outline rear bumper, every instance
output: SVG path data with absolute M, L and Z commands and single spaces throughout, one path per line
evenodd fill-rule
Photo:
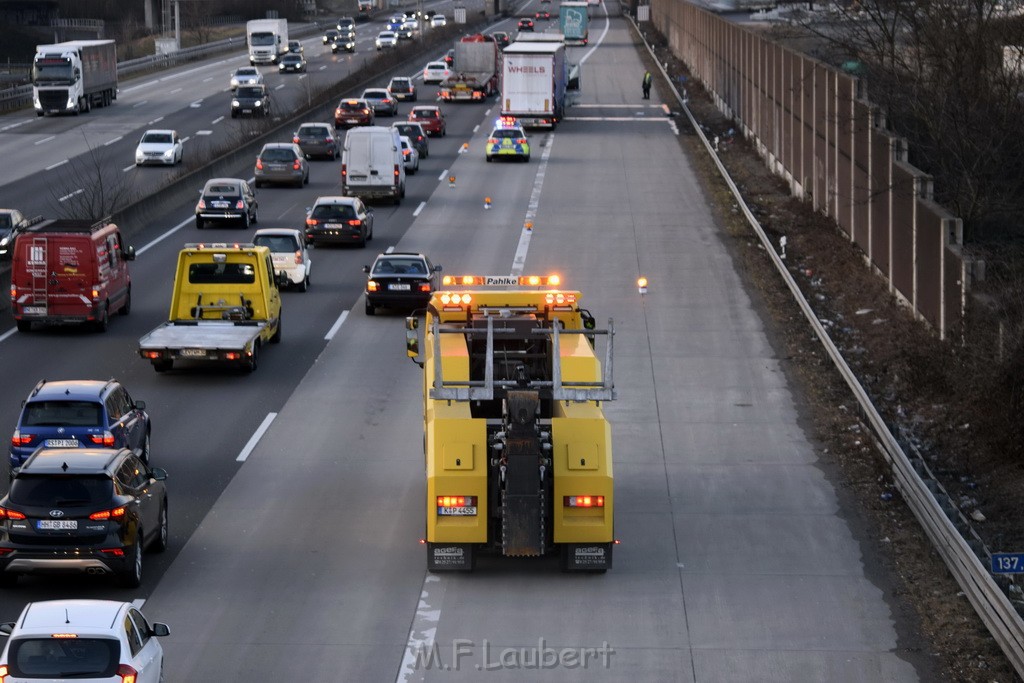
M 246 214 L 244 211 L 233 210 L 220 212 L 212 211 L 204 211 L 196 214 L 196 216 L 205 220 L 243 220 Z
M 364 184 L 348 183 L 342 187 L 344 196 L 353 196 L 363 198 L 392 198 L 400 196 L 400 186 L 396 185 L 370 185 Z
M 12 317 L 16 320 L 51 325 L 72 325 L 90 322 L 97 320 L 99 311 L 99 305 L 92 305 L 61 312 L 55 312 L 53 308 L 48 308 L 45 314 L 24 313 L 24 309 L 34 304 L 20 304 L 12 301 Z
M 399 293 L 383 291 L 374 293 L 366 292 L 365 295 L 368 301 L 372 306 L 401 308 L 421 308 L 426 307 L 430 300 L 430 293 Z

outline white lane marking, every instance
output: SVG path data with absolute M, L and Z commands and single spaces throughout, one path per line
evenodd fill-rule
M 133 108 L 137 108 L 142 106 L 148 103 L 148 101 L 147 100 L 143 100 L 133 105 Z
M 190 108 L 200 108 L 202 104 L 203 100 L 204 99 L 199 99 L 189 104 Z
M 165 76 L 155 80 L 149 81 L 126 88 L 120 89 L 120 93 L 122 94 L 159 84 L 164 81 L 170 80 L 195 73 L 202 70 L 231 62 L 235 58 L 233 57 L 210 63 L 205 63 L 197 67 Z
M 183 144 L 189 140 L 191 138 L 189 137 L 188 136 L 181 139 L 182 144 Z
M 24 120 L 20 121 L 0 127 L 0 131 L 6 131 L 12 129 L 30 122 L 30 120 Z
M 224 116 L 220 116 L 212 121 L 210 125 L 215 125 L 220 122 L 224 120 L 225 118 Z
M 123 136 L 118 136 L 114 138 L 104 143 L 103 142 L 103 146 L 108 146 L 113 144 L 123 139 Z
M 478 123 L 475 127 L 474 125 L 473 131 L 472 131 L 474 134 L 478 132 L 480 126 Z
M 273 89 L 275 90 L 279 90 L 286 86 L 284 85 L 286 84 L 282 83 L 280 84 Z
M 63 161 L 59 162 L 56 163 L 46 167 L 45 168 L 46 171 L 52 170 L 62 165 L 69 163 L 69 159 L 64 159 Z
M 490 115 L 493 108 L 494 107 L 490 107 L 486 110 L 485 115 L 485 117 Z
M 419 215 L 426 206 L 426 201 L 422 201 L 412 215 L 415 217 Z
M 148 122 L 148 125 L 152 125 L 159 122 L 163 120 L 164 118 L 165 117 L 161 116 Z
M 394 245 L 387 247 L 385 254 L 389 254 L 393 253 L 395 248 Z
M 525 226 L 526 222 L 534 223 L 537 212 L 549 158 L 553 147 L 554 132 L 550 132 L 548 136 L 537 172 L 526 215 L 524 219 L 524 224 L 512 265 L 511 274 L 516 275 L 522 275 L 532 235 L 532 230 L 527 230 Z
M 438 180 L 441 181 L 446 180 L 449 169 L 446 169 L 439 175 Z
M 247 459 L 271 424 L 276 417 L 278 413 L 274 412 L 269 412 L 237 457 L 235 461 L 243 462 Z
M 204 79 L 201 81 L 205 83 L 210 81 L 213 80 L 213 77 L 208 77 Z
M 79 194 L 84 193 L 84 189 L 80 188 L 66 195 L 59 198 L 59 202 L 64 202 L 69 199 Z
M 132 601 L 131 600 L 131 604 L 137 609 L 141 610 L 146 602 L 146 598 L 139 598 Z
M 193 221 L 191 218 L 183 221 L 147 244 L 136 250 L 136 255 L 139 256 L 160 242 L 169 237 Z
M 321 65 L 318 70 L 322 71 L 326 69 L 328 67 L 325 65 Z
M 136 167 L 133 163 L 132 165 L 127 166 L 122 169 L 122 172 L 127 172 L 135 168 Z
M 439 575 L 427 574 L 424 579 L 420 598 L 410 630 L 404 655 L 396 679 L 396 683 L 408 683 L 425 680 L 425 672 L 422 665 L 423 658 L 429 655 L 433 649 L 446 588 L 445 583 Z
M 212 131 L 210 130 L 204 130 L 206 129 L 202 130 L 196 131 L 195 136 L 207 136 L 212 135 Z
M 344 310 L 326 334 L 324 338 L 327 341 L 331 341 L 348 316 L 349 312 L 348 310 Z
M 169 94 L 175 94 L 182 91 L 184 89 L 182 88 L 179 88 L 169 91 Z
M 608 117 L 586 116 L 574 116 L 570 117 L 565 117 L 561 120 L 570 121 L 587 121 L 591 122 L 595 121 L 606 122 L 623 122 L 627 121 L 640 122 L 664 122 L 669 119 L 661 118 L 649 118 L 627 117 Z
M 34 142 L 34 145 L 39 145 L 49 141 L 55 139 L 56 135 L 51 135 L 53 136 L 50 136 Z
M 604 2 L 601 2 L 602 8 L 605 12 L 605 24 L 602 33 L 594 44 L 579 60 L 581 66 L 601 44 L 605 38 L 610 28 L 610 21 L 608 17 L 607 9 Z
M 10 337 L 16 332 L 17 332 L 17 328 L 15 327 L 0 335 L 0 342 L 4 341 Z
M 664 105 L 628 104 L 612 104 L 590 103 L 578 103 L 571 106 L 575 108 L 615 108 L 632 109 L 655 108 L 660 108 L 664 109 Z

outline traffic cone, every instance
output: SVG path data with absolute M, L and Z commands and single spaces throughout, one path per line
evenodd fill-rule
M 484 206 L 485 210 L 487 210 L 491 208 L 491 198 L 489 197 L 485 197 L 484 200 Z

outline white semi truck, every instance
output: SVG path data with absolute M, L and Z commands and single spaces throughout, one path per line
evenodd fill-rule
M 515 117 L 523 127 L 554 129 L 564 114 L 568 76 L 568 67 L 565 57 L 565 47 L 559 42 L 517 42 L 504 49 L 503 59 L 501 93 L 501 117 Z
M 288 51 L 288 30 L 287 19 L 263 19 L 247 21 L 247 42 L 249 53 L 249 60 L 251 65 L 260 64 L 276 64 L 278 59 Z
M 117 98 L 117 59 L 115 42 L 111 40 L 82 40 L 37 46 L 32 68 L 33 104 L 38 116 L 67 113 L 76 114 L 87 112 L 94 106 L 108 106 Z

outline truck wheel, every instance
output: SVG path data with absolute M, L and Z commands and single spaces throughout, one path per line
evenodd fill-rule
M 131 306 L 131 287 L 129 286 L 127 290 L 126 295 L 125 301 L 122 307 L 119 312 L 121 316 L 126 316 L 130 314 Z
M 284 316 L 280 316 L 278 320 L 278 324 L 277 328 L 275 332 L 271 337 L 270 342 L 275 344 L 280 343 L 282 337 L 283 317 Z
M 172 369 L 173 365 L 173 359 L 163 359 L 152 362 L 155 371 L 159 373 L 163 373 L 167 371 Z
M 251 373 L 255 371 L 258 367 L 259 343 L 254 344 L 251 356 L 244 368 L 246 372 Z
M 94 331 L 98 333 L 104 333 L 107 331 L 109 323 L 109 303 L 106 303 L 103 307 L 102 313 L 94 323 Z
M 30 332 L 32 324 L 31 321 L 25 320 L 16 320 L 17 330 L 20 332 Z

